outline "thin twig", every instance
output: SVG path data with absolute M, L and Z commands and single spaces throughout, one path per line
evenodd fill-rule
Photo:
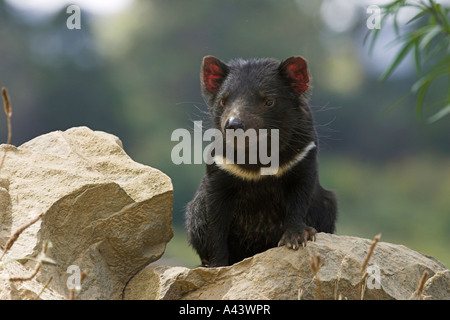
M 4 104 L 5 114 L 10 117 L 12 115 L 12 111 L 11 109 L 9 97 L 8 95 L 5 87 L 2 87 L 2 95 L 4 102 Z
M 69 300 L 75 300 L 75 289 L 71 289 L 70 291 Z
M 299 288 L 301 289 L 298 289 L 297 301 L 298 300 L 302 300 L 303 296 L 302 298 L 303 294 L 303 289 Z
M 11 126 L 11 122 L 12 110 L 9 98 L 5 87 L 2 87 L 2 96 L 4 104 L 4 109 L 7 119 L 8 134 L 7 141 L 4 153 L 2 159 L 0 163 L 0 171 L 3 166 L 9 146 L 11 141 L 12 131 Z
M 10 277 L 9 280 L 10 282 L 23 281 L 27 281 L 33 279 L 39 271 L 41 267 L 41 263 L 39 262 L 36 266 L 33 272 L 33 273 L 28 276 L 24 277 Z
M 5 245 L 3 254 L 2 255 L 0 258 L 0 262 L 2 259 L 18 238 L 22 232 L 39 220 L 44 214 L 44 213 L 39 214 L 39 215 L 29 222 L 22 226 L 14 232 L 14 233 L 8 240 Z
M 36 300 L 38 300 L 43 292 L 48 286 L 51 281 L 52 281 L 53 277 L 54 276 L 51 276 L 44 286 L 35 299 Z
M 420 299 L 422 298 L 423 289 L 427 279 L 428 275 L 428 271 L 426 270 L 425 269 L 420 280 L 419 285 L 417 291 L 417 298 Z
M 381 237 L 381 234 L 377 234 L 374 238 L 369 249 L 363 262 L 361 266 L 361 275 L 359 289 L 358 296 L 361 301 L 363 298 L 365 287 L 365 282 L 368 275 L 366 271 L 367 266 L 372 255 L 375 247 Z
M 369 273 L 365 272 L 364 273 L 361 277 L 360 281 L 359 286 L 358 296 L 360 300 L 363 300 L 364 296 L 364 294 L 366 286 L 366 280 L 368 276 L 368 274 Z
M 319 300 L 323 300 L 323 297 L 321 287 L 321 281 L 318 273 L 320 268 L 320 254 L 317 253 L 315 256 L 310 252 L 310 266 L 315 276 L 316 280 L 316 286 L 318 298 Z
M 72 288 L 70 291 L 69 300 L 75 300 L 75 294 L 77 290 L 76 288 Z M 83 270 L 81 274 L 80 275 L 80 285 L 83 282 L 87 275 L 87 270 Z
M 41 259 L 39 259 L 37 264 L 34 270 L 29 276 L 25 277 L 12 277 L 8 279 L 10 282 L 23 281 L 27 281 L 33 279 L 39 271 L 42 265 L 43 260 Z M 42 249 L 40 255 L 41 257 L 46 255 L 48 246 L 48 242 L 46 241 L 44 241 Z M 43 214 L 39 215 L 42 216 L 42 215 Z
M 366 256 L 361 267 L 361 272 L 362 274 L 365 270 L 372 255 L 373 251 L 381 236 L 381 234 L 377 234 L 372 242 L 368 252 L 366 255 Z

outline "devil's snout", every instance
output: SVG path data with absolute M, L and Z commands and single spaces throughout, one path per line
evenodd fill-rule
M 232 129 L 236 130 L 237 129 L 241 129 L 245 130 L 244 124 L 240 118 L 232 116 L 228 118 L 225 123 L 225 129 Z

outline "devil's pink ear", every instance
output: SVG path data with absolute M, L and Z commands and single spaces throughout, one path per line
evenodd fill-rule
M 218 59 L 212 56 L 207 56 L 203 58 L 201 70 L 201 83 L 204 89 L 210 93 L 214 94 L 218 89 L 222 83 L 228 73 L 228 66 L 222 62 Z
M 283 77 L 287 79 L 290 83 L 292 88 L 300 95 L 308 89 L 309 78 L 307 64 L 303 58 L 294 56 L 287 59 L 280 64 L 280 70 Z

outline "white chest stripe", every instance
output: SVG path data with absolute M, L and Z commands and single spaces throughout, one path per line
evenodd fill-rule
M 225 157 L 221 156 L 215 156 L 214 161 L 219 168 L 245 180 L 257 180 L 267 175 L 274 175 L 278 177 L 282 175 L 287 171 L 303 160 L 307 155 L 316 145 L 314 141 L 312 141 L 303 149 L 301 153 L 297 154 L 296 157 L 284 165 L 278 168 L 265 168 L 265 175 L 263 175 L 259 172 L 247 171 L 243 169 L 238 165 L 234 163 L 226 163 L 227 161 Z

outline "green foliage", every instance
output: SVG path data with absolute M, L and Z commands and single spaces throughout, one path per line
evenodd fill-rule
M 383 81 L 389 78 L 394 71 L 405 58 L 409 54 L 413 52 L 416 70 L 419 78 L 411 87 L 410 93 L 416 95 L 416 112 L 419 117 L 422 117 L 425 96 L 429 90 L 431 84 L 441 77 L 446 76 L 447 86 L 450 86 L 450 24 L 448 18 L 450 12 L 450 8 L 445 7 L 437 3 L 433 0 L 412 2 L 404 0 L 396 0 L 382 7 L 383 12 L 381 20 L 382 24 L 389 18 L 393 18 L 394 27 L 396 35 L 395 43 L 400 43 L 402 46 L 394 60 L 380 78 Z M 410 26 L 414 22 L 416 26 L 405 33 L 401 35 L 398 19 L 399 11 L 406 7 L 410 7 L 418 9 L 418 13 L 414 16 L 406 23 L 405 27 Z M 450 113 L 450 90 L 447 89 L 446 97 L 434 103 L 441 106 L 440 110 L 428 119 L 428 122 L 432 123 L 442 118 Z M 368 32 L 365 40 L 371 38 L 370 51 L 372 51 L 379 35 L 381 29 L 375 29 Z M 433 61 L 432 66 L 425 68 L 428 61 Z M 423 21 L 427 21 L 426 25 Z

